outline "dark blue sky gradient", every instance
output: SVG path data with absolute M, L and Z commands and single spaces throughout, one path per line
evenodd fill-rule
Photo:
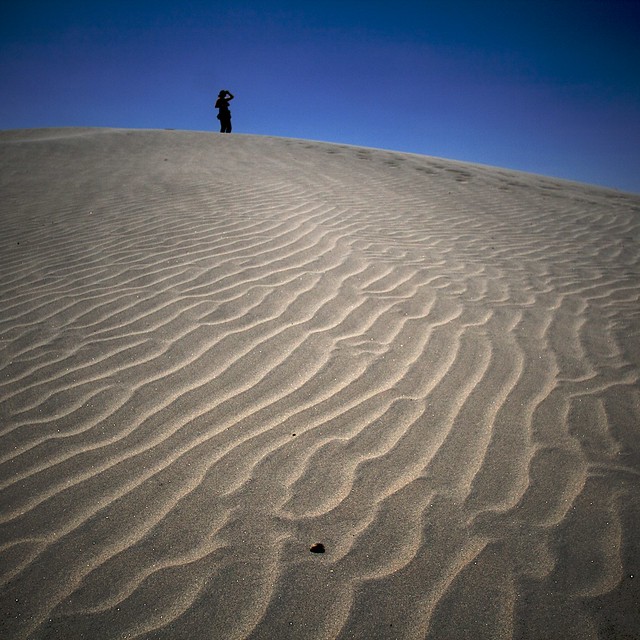
M 64 2 L 26 2 L 3 9 L 0 30 L 0 129 L 57 126 L 98 126 L 215 130 L 218 124 L 213 106 L 218 90 L 226 87 L 237 96 L 232 105 L 234 130 L 238 132 L 306 138 L 399 150 L 512 168 L 640 192 L 640 0 L 401 1 L 356 0 L 304 2 L 269 0 Z

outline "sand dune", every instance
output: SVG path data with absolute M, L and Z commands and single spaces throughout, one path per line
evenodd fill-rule
M 61 129 L 0 132 L 0 530 L 1 638 L 261 638 L 472 638 L 581 639 L 640 637 L 640 273 L 640 196 L 503 170 L 399 153 L 298 140 L 176 131 Z M 325 554 L 309 552 L 313 543 L 323 543 Z

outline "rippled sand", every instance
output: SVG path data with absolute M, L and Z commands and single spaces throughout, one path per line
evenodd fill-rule
M 406 154 L 298 140 L 174 131 L 62 129 L 0 132 L 0 638 L 280 639 L 284 638 L 577 639 L 640 638 L 640 197 L 542 177 Z

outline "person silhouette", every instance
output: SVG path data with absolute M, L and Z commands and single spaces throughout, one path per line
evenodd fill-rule
M 220 121 L 220 133 L 231 133 L 232 129 L 231 122 L 231 113 L 229 109 L 229 101 L 235 97 L 228 91 L 226 90 L 220 90 L 215 106 L 219 111 L 217 117 Z

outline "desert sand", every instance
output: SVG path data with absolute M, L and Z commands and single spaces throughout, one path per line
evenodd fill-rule
M 49 129 L 0 132 L 0 638 L 282 639 L 577 639 L 640 638 L 640 196 L 545 177 L 409 154 L 292 139 L 201 132 L 99 129 Z

